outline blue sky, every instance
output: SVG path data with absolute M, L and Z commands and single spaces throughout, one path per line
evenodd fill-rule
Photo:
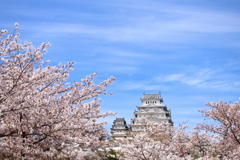
M 102 96 L 102 110 L 117 112 L 117 116 L 104 119 L 110 123 L 105 127 L 109 129 L 115 117 L 125 117 L 129 124 L 137 105 L 141 104 L 140 99 L 144 92 L 148 94 L 161 92 L 164 102 L 172 112 L 172 117 L 175 125 L 187 120 L 191 127 L 204 120 L 196 109 L 206 108 L 204 104 L 209 101 L 217 102 L 221 100 L 236 102 L 240 96 L 240 0 L 221 0 L 215 1 L 203 0 L 199 1 L 185 0 L 103 0 L 99 1 L 55 0 L 48 1 L 44 0 L 26 0 L 22 1 L 14 0 L 3 0 L 1 4 L 0 17 L 0 23 L 1 29 L 7 29 L 11 31 L 15 22 L 20 23 L 21 41 L 31 41 L 37 46 L 44 42 L 49 42 L 53 45 L 45 56 L 45 60 L 50 60 L 52 65 L 76 61 L 75 69 L 71 74 L 69 81 L 78 81 L 86 75 L 97 72 L 96 84 L 112 75 L 118 79 L 106 90 L 115 92 L 114 96 Z

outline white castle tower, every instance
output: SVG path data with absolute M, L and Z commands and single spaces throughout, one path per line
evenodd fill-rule
M 130 136 L 129 127 L 128 127 L 124 118 L 116 118 L 116 120 L 114 120 L 111 130 L 112 138 L 121 138 Z
M 171 111 L 167 109 L 166 105 L 161 104 L 163 101 L 163 99 L 160 94 L 143 94 L 143 98 L 140 98 L 142 105 L 138 106 L 136 106 L 138 110 L 134 112 L 134 119 L 131 120 L 131 124 L 130 125 L 132 134 L 134 134 L 134 132 L 140 132 L 144 130 L 144 128 L 141 124 L 140 122 L 136 122 L 136 119 L 145 117 L 146 118 L 157 123 L 162 123 L 173 124 L 171 116 Z

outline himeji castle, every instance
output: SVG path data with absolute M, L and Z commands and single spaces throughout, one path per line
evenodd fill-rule
M 130 136 L 131 135 L 138 132 L 144 131 L 144 127 L 142 126 L 140 122 L 136 122 L 137 118 L 146 118 L 151 121 L 158 123 L 166 123 L 172 125 L 173 125 L 173 122 L 171 116 L 171 110 L 168 110 L 166 105 L 160 104 L 163 102 L 163 98 L 162 98 L 160 93 L 158 94 L 143 94 L 143 97 L 139 99 L 142 101 L 142 105 L 136 106 L 138 110 L 134 112 L 134 117 L 131 121 L 130 128 L 127 127 L 126 122 L 124 118 L 116 118 L 116 119 L 112 128 L 111 129 L 112 137 L 115 138 Z
M 143 94 L 143 97 L 141 98 L 140 99 L 142 103 L 142 105 L 136 106 L 138 110 L 134 112 L 134 117 L 131 121 L 131 123 L 130 125 L 132 134 L 135 132 L 140 132 L 144 130 L 144 128 L 141 124 L 140 122 L 136 122 L 136 119 L 139 118 L 143 118 L 143 117 L 148 119 L 151 121 L 158 123 L 165 123 L 173 125 L 172 119 L 171 116 L 171 111 L 167 109 L 167 106 L 162 104 L 163 100 L 160 93 L 158 94 Z

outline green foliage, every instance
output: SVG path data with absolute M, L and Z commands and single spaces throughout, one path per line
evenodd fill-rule
M 117 157 L 117 152 L 115 150 L 111 149 L 110 150 L 108 153 L 108 155 L 107 155 L 105 160 L 119 160 Z
M 106 157 L 106 159 L 104 160 L 120 160 L 118 158 L 110 157 Z

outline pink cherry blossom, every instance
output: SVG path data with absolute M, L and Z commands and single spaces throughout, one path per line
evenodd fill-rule
M 73 69 L 73 61 L 66 65 L 52 66 L 44 66 L 43 59 L 43 52 L 47 52 L 47 48 L 52 45 L 43 43 L 39 48 L 33 47 L 32 42 L 24 42 L 24 44 L 19 43 L 19 38 L 20 34 L 5 36 L 7 30 L 2 30 L 0 34 L 4 37 L 0 41 L 0 56 L 1 60 L 0 69 L 0 139 L 0 157 L 4 159 L 46 159 L 69 158 L 74 159 L 82 153 L 82 149 L 88 147 L 93 151 L 104 144 L 98 140 L 100 137 L 107 134 L 106 130 L 102 127 L 107 123 L 97 121 L 97 119 L 116 114 L 112 112 L 106 113 L 100 113 L 100 101 L 97 97 L 101 94 L 105 94 L 105 88 L 115 80 L 113 76 L 99 85 L 93 82 L 96 74 L 89 75 L 81 81 L 70 84 L 66 82 L 69 76 L 69 72 Z M 19 26 L 16 22 L 15 27 Z

